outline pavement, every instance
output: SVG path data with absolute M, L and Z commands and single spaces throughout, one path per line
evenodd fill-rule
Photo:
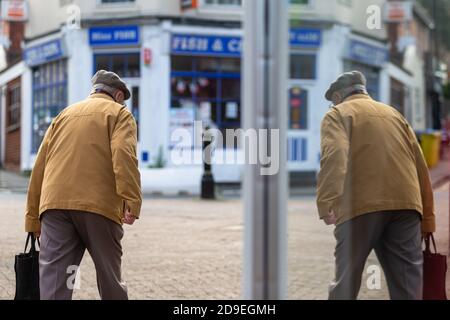
M 132 226 L 125 226 L 123 266 L 123 274 L 126 281 L 131 299 L 242 299 L 243 227 L 243 206 L 239 198 L 214 201 L 202 201 L 196 198 L 184 197 L 167 198 L 146 198 L 143 202 L 142 217 Z M 318 219 L 313 195 L 300 195 L 291 198 L 288 203 L 288 299 L 326 299 L 328 286 L 333 277 L 334 269 L 334 245 L 333 228 L 325 225 Z M 20 191 L 24 182 L 21 178 L 17 180 L 9 173 L 0 172 L 0 184 L 4 189 L 0 193 L 0 211 L 3 216 L 0 226 L 0 299 L 13 299 L 15 290 L 14 255 L 22 251 L 26 235 L 23 230 L 23 216 L 26 194 Z M 438 249 L 443 254 L 449 254 L 449 184 L 442 183 L 435 191 L 438 230 L 436 234 Z M 95 271 L 92 261 L 86 252 L 81 267 L 81 286 L 74 293 L 74 299 L 100 299 L 96 288 Z M 371 272 L 379 266 L 376 257 L 372 254 L 367 261 L 359 299 L 389 299 L 383 273 L 379 288 L 371 286 Z M 10 189 L 11 182 L 15 187 Z

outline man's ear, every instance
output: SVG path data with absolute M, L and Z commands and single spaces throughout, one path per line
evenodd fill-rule
M 120 90 L 116 90 L 115 94 L 114 95 L 115 100 L 118 101 L 123 101 L 124 99 L 124 93 Z
M 338 102 L 334 104 L 339 104 L 341 102 L 341 98 L 342 98 L 340 94 L 338 92 L 334 92 L 332 95 L 332 101 L 334 102 Z

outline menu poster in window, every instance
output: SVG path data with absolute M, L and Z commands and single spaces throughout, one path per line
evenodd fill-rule
M 294 87 L 289 90 L 289 96 L 290 118 L 290 129 L 296 130 L 303 129 L 307 129 L 307 91 L 302 89 L 299 87 Z
M 171 149 L 175 147 L 180 148 L 190 148 L 193 146 L 194 136 L 194 121 L 195 117 L 194 108 L 190 107 L 185 107 L 181 108 L 171 108 L 170 111 L 169 136 L 169 143 Z M 180 128 L 184 130 L 176 134 L 173 133 Z M 172 135 L 179 140 L 173 141 Z
M 235 102 L 227 102 L 226 104 L 226 108 L 225 112 L 227 120 L 228 119 L 234 119 L 238 118 L 238 104 Z

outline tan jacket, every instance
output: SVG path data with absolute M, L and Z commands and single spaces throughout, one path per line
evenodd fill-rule
M 137 136 L 136 122 L 130 112 L 124 107 L 105 94 L 92 94 L 85 100 L 70 106 L 63 110 L 52 122 L 39 149 L 29 184 L 25 222 L 26 232 L 35 232 L 40 230 L 40 215 L 48 209 L 66 209 L 86 211 L 102 215 L 121 225 L 125 206 L 127 206 L 135 217 L 139 217 L 142 199 L 140 184 L 140 176 L 136 154 Z
M 323 119 L 321 131 L 321 169 L 318 176 L 317 204 L 320 218 L 324 218 L 333 210 L 337 217 L 337 224 L 366 213 L 388 210 L 415 210 L 422 214 L 422 232 L 435 232 L 435 221 L 433 195 L 429 174 L 420 146 L 412 129 L 400 113 L 393 108 L 373 100 L 367 95 L 359 94 L 350 97 L 330 110 Z

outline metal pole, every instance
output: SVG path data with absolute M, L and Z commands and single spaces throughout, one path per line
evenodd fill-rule
M 266 142 L 259 141 L 259 154 L 269 151 L 273 157 L 274 150 L 279 150 L 278 158 L 279 166 L 278 173 L 271 175 L 263 175 L 261 170 L 266 167 L 258 161 L 258 165 L 246 164 L 244 180 L 245 233 L 244 246 L 244 299 L 284 299 L 286 295 L 287 258 L 286 253 L 287 236 L 286 227 L 286 208 L 288 189 L 286 161 L 287 94 L 288 24 L 287 8 L 288 0 L 244 0 L 244 51 L 243 68 L 244 72 L 243 91 L 243 121 L 245 130 L 279 130 L 278 148 L 268 138 Z
M 211 134 L 209 131 L 210 127 L 206 127 L 203 136 L 203 143 L 202 148 L 203 158 L 202 156 L 203 162 L 203 172 L 201 180 L 201 199 L 211 199 L 209 200 L 215 199 L 215 183 L 214 178 L 212 172 L 211 164 L 212 154 L 211 155 L 212 150 L 209 146 L 213 143 Z

